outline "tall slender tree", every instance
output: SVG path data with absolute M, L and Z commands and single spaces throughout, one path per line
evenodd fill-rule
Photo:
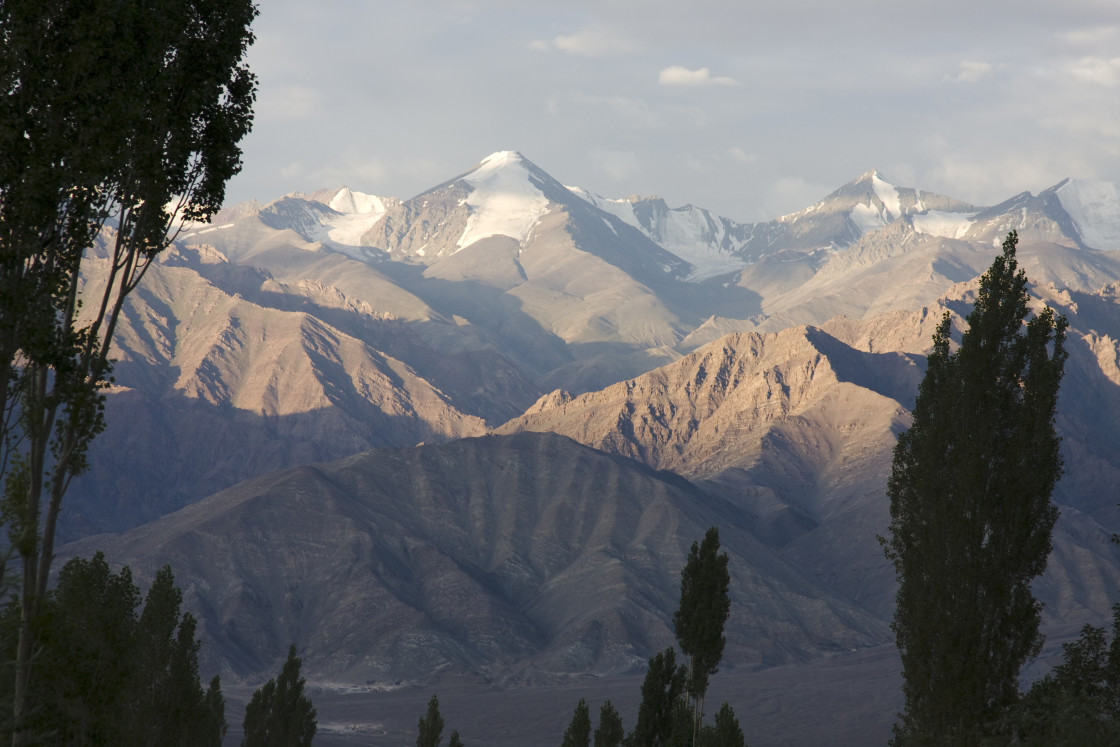
M 677 667 L 674 648 L 670 647 L 649 659 L 649 666 L 641 688 L 642 697 L 635 727 L 624 743 L 629 747 L 667 747 L 671 744 L 678 707 L 683 705 L 681 700 L 684 690 L 687 673 L 684 667 Z
M 300 673 L 301 663 L 294 644 L 289 649 L 287 659 L 278 678 L 269 681 L 255 692 L 246 708 L 242 747 L 310 747 L 317 729 L 316 711 L 310 699 L 304 692 L 305 680 Z
M 182 220 L 205 220 L 221 206 L 226 180 L 240 169 L 239 142 L 249 130 L 256 81 L 242 61 L 252 36 L 248 28 L 257 11 L 250 0 L 0 0 L 0 199 L 0 469 L 4 477 L 3 519 L 20 566 L 21 623 L 14 673 L 13 718 L 18 724 L 26 714 L 40 616 L 54 553 L 54 535 L 63 496 L 71 480 L 85 469 L 89 443 L 103 429 L 102 402 L 110 371 L 109 348 L 125 297 L 137 286 L 154 257 L 169 244 Z M 100 266 L 94 277 L 83 272 L 92 262 Z M 24 741 L 18 728 L 13 743 Z
M 431 695 L 425 715 L 418 720 L 418 735 L 416 743 L 417 747 L 439 747 L 445 723 L 440 713 L 437 695 Z
M 590 747 L 592 730 L 591 728 L 590 711 L 585 699 L 581 698 L 575 709 L 572 719 L 564 734 L 561 747 Z
M 1041 650 L 1040 606 L 1028 584 L 1045 569 L 1057 511 L 1049 498 L 1063 467 L 1053 420 L 1066 353 L 1064 347 L 1066 321 L 1047 308 L 1028 321 L 1027 277 L 1016 265 L 1017 234 L 1012 231 L 983 279 L 958 350 L 951 353 L 949 315 L 944 317 L 934 337 L 926 373 L 916 400 L 911 427 L 899 436 L 888 486 L 891 521 L 884 547 L 899 580 L 894 628 L 903 664 L 905 708 L 895 729 L 895 743 L 976 744 L 992 731 L 1018 695 L 1018 674 L 1023 663 Z
M 599 723 L 594 732 L 594 747 L 620 747 L 625 737 L 625 733 L 620 714 L 609 699 L 603 702 L 600 709 Z
M 711 675 L 717 672 L 726 641 L 723 631 L 730 612 L 728 556 L 720 551 L 718 527 L 710 527 L 701 543 L 693 542 L 688 559 L 681 573 L 681 600 L 673 619 L 674 628 L 681 649 L 688 658 L 688 674 L 685 687 L 692 713 L 693 731 L 693 744 L 697 742 L 703 715 L 704 700 Z

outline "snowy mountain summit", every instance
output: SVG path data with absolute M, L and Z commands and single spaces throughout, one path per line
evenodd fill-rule
M 693 283 L 731 281 L 760 261 L 790 260 L 793 252 L 813 265 L 831 253 L 842 251 L 890 227 L 935 239 L 971 240 L 998 244 L 1009 229 L 1102 251 L 1120 248 L 1120 190 L 1111 183 L 1066 180 L 1035 195 L 1026 192 L 990 208 L 979 207 L 945 195 L 895 185 L 878 170 L 870 170 L 803 210 L 763 223 L 740 223 L 693 205 L 670 207 L 659 197 L 608 198 L 577 187 L 567 187 L 515 150 L 493 152 L 465 172 L 404 202 L 342 187 L 306 194 L 294 193 L 265 206 L 243 204 L 223 211 L 210 226 L 194 228 L 194 233 L 224 231 L 251 214 L 270 229 L 295 231 L 309 242 L 308 248 L 341 252 L 363 261 L 395 260 L 431 265 L 474 247 L 471 256 L 502 244 L 519 255 L 559 229 L 576 238 L 581 248 L 629 271 L 641 265 L 653 274 Z
M 1120 250 L 1120 189 L 1116 183 L 1067 179 L 1053 189 L 1062 207 L 1072 220 L 1082 243 L 1090 247 L 1101 250 Z
M 470 186 L 471 191 L 464 201 L 471 211 L 465 229 L 455 245 L 461 249 L 482 239 L 497 235 L 504 235 L 523 243 L 534 226 L 548 210 L 549 200 L 538 185 L 539 179 L 533 172 L 538 170 L 515 151 L 502 151 L 489 155 L 474 169 L 458 179 Z

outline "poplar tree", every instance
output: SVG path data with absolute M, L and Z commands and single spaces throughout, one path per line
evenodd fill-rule
M 585 699 L 581 698 L 575 709 L 572 719 L 563 736 L 562 747 L 591 747 L 591 723 L 589 709 Z
M 678 709 L 683 706 L 682 699 L 687 673 L 684 667 L 677 667 L 674 648 L 670 647 L 651 658 L 641 689 L 642 696 L 635 728 L 625 741 L 626 747 L 668 747 L 671 743 Z
M 594 732 L 594 747 L 620 747 L 625 737 L 625 733 L 620 714 L 608 698 L 601 706 L 598 726 Z
M 905 708 L 895 729 L 895 744 L 975 744 L 1002 728 L 997 725 L 1017 698 L 1020 667 L 1041 650 L 1040 605 L 1032 595 L 1029 583 L 1045 569 L 1057 510 L 1049 498 L 1063 468 L 1053 419 L 1065 358 L 1065 319 L 1047 308 L 1028 321 L 1027 279 L 1016 260 L 1017 233 L 1012 232 L 982 281 L 958 350 L 951 352 L 949 315 L 945 315 L 935 334 L 927 368 L 915 402 L 912 426 L 897 439 L 888 487 L 891 520 L 888 538 L 880 539 L 900 581 L 893 627 L 903 666 Z
M 226 181 L 240 169 L 240 142 L 251 126 L 256 79 L 243 63 L 257 9 L 250 0 L 0 0 L 0 263 L 0 472 L 4 476 L 2 515 L 20 569 L 19 592 L 21 611 L 11 712 L 17 727 L 12 743 L 25 743 L 19 726 L 28 712 L 36 647 L 41 644 L 38 624 L 45 601 L 62 498 L 72 479 L 86 469 L 89 443 L 104 428 L 103 391 L 110 381 L 110 345 L 126 296 L 135 288 L 158 253 L 167 247 L 184 221 L 207 220 L 222 204 Z M 93 261 L 100 266 L 95 278 L 82 271 Z
M 745 738 L 734 711 L 728 703 L 724 702 L 716 715 L 713 726 L 704 728 L 704 735 L 701 742 L 705 747 L 746 747 Z
M 438 698 L 433 694 L 429 701 L 426 713 L 418 720 L 418 736 L 416 742 L 417 747 L 438 747 L 442 739 L 442 735 L 445 722 L 439 711 Z
M 1032 747 L 1054 745 L 1103 746 L 1120 744 L 1120 603 L 1113 605 L 1112 636 L 1108 642 L 1104 627 L 1085 625 L 1076 641 L 1063 644 L 1063 660 L 1049 674 L 1035 682 L 1019 704 L 1013 719 L 1018 743 Z
M 38 652 L 29 709 L 21 725 L 24 737 L 37 744 L 94 745 L 166 745 L 170 747 L 220 747 L 226 728 L 223 699 L 217 676 L 205 692 L 198 676 L 198 649 L 195 619 L 188 613 L 181 613 L 182 596 L 168 566 L 158 571 L 140 610 L 141 597 L 127 565 L 114 575 L 100 552 L 91 559 L 72 558 L 60 571 L 57 588 L 49 593 L 43 608 L 43 643 Z M 16 644 L 18 608 L 10 607 L 3 617 L 0 633 L 5 653 L 11 656 Z M 11 680 L 0 681 L 0 690 L 10 697 Z M 1 731 L 6 738 L 11 730 L 9 721 Z
M 278 678 L 269 681 L 255 692 L 246 708 L 243 725 L 244 733 L 241 747 L 310 747 L 317 729 L 316 711 L 309 697 L 304 692 L 305 680 L 300 674 L 301 664 L 295 645 L 291 645 L 284 665 Z
M 693 744 L 697 741 L 703 714 L 703 704 L 711 675 L 717 672 L 726 642 L 723 630 L 730 611 L 728 557 L 725 552 L 721 554 L 718 528 L 713 526 L 707 531 L 702 543 L 693 542 L 688 559 L 681 573 L 681 600 L 673 619 L 673 624 L 681 649 L 688 658 L 685 689 L 692 708 Z

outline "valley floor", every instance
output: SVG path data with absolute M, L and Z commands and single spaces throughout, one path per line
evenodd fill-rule
M 751 747 L 832 745 L 837 747 L 887 744 L 895 715 L 902 705 L 900 667 L 896 648 L 891 644 L 820 660 L 755 671 L 723 669 L 712 678 L 707 710 L 713 714 L 724 699 L 733 706 Z M 487 745 L 491 747 L 529 747 L 558 745 L 580 697 L 587 699 L 595 725 L 601 703 L 609 698 L 621 712 L 626 729 L 634 727 L 643 675 L 608 678 L 581 677 L 565 685 L 524 687 L 508 689 L 476 684 L 447 683 L 434 688 L 445 723 L 444 740 L 457 728 L 465 745 Z M 318 713 L 317 747 L 355 747 L 359 745 L 415 745 L 417 720 L 425 712 L 431 690 L 410 688 L 389 692 L 344 693 L 308 685 Z M 227 718 L 239 722 L 249 693 L 232 688 L 227 694 Z M 241 743 L 240 723 L 232 725 L 224 743 L 229 747 Z

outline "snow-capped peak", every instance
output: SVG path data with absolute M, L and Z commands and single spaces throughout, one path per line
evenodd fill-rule
M 692 266 L 692 271 L 684 280 L 699 281 L 744 269 L 750 261 L 739 253 L 743 240 L 737 237 L 741 227 L 732 221 L 691 205 L 669 209 L 662 198 L 633 195 L 623 199 L 609 199 L 576 187 L 566 187 L 569 191 L 603 211 L 636 228 L 660 246 Z
M 853 205 L 849 217 L 862 234 L 882 228 L 902 215 L 901 201 L 897 188 L 882 178 L 878 171 L 872 170 L 861 176 L 855 183 L 860 184 L 868 181 L 875 199 Z
M 1086 245 L 1099 250 L 1120 250 L 1120 189 L 1115 183 L 1070 179 L 1057 189 L 1056 194 L 1063 208 L 1076 225 L 1081 241 Z
M 456 245 L 461 249 L 481 239 L 497 235 L 505 235 L 524 243 L 532 229 L 548 209 L 549 200 L 535 183 L 528 164 L 520 154 L 514 151 L 499 151 L 485 158 L 475 169 L 460 178 L 471 186 L 471 191 L 464 201 L 471 208 L 466 227 Z
M 353 191 L 348 187 L 343 186 L 327 203 L 330 208 L 340 213 L 362 214 L 373 213 L 384 213 L 387 208 L 382 198 L 372 195 Z
M 465 176 L 464 180 L 472 182 L 484 180 L 497 171 L 510 166 L 515 168 L 524 167 L 524 158 L 518 151 L 499 151 L 489 155 L 482 160 L 479 165 Z
M 897 188 L 883 179 L 876 170 L 871 173 L 871 181 L 872 187 L 876 195 L 882 203 L 887 215 L 892 220 L 902 216 L 902 211 L 900 197 Z

